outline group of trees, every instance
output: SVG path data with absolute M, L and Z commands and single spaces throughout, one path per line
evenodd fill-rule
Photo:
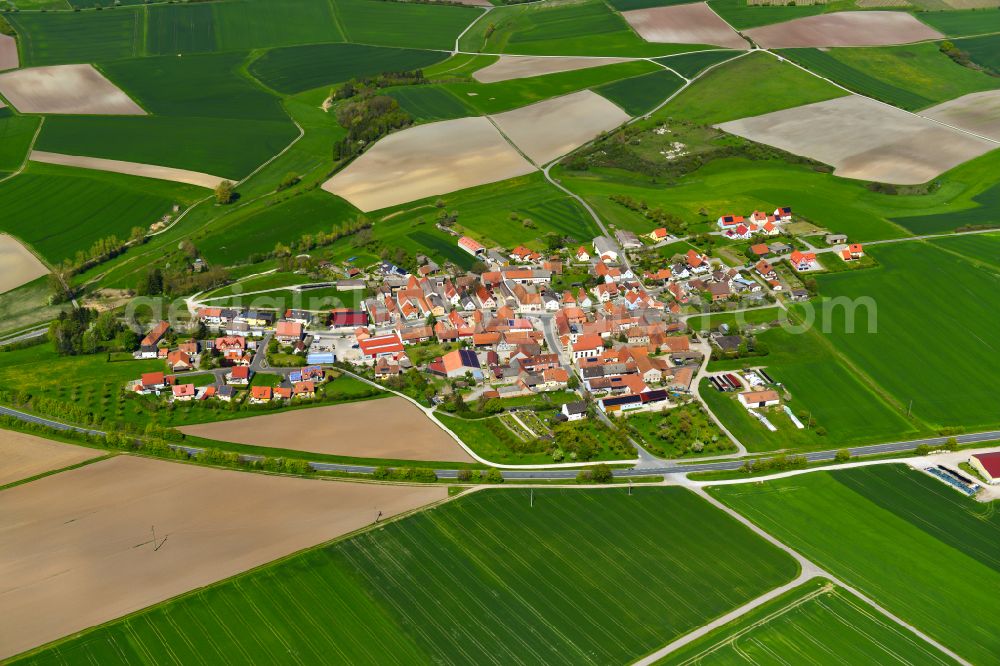
M 148 296 L 165 296 L 187 294 L 211 289 L 227 283 L 230 279 L 228 271 L 220 266 L 204 264 L 205 268 L 200 271 L 192 271 L 187 266 L 165 269 L 153 266 L 140 278 L 136 291 L 139 295 Z
M 360 214 L 351 219 L 333 226 L 329 232 L 320 231 L 315 233 L 305 233 L 298 240 L 286 245 L 279 242 L 275 246 L 271 256 L 279 258 L 289 257 L 296 253 L 303 253 L 308 252 L 316 248 L 330 245 L 341 239 L 352 236 L 372 227 L 372 221 Z
M 359 96 L 370 96 L 379 88 L 426 84 L 430 81 L 425 77 L 421 69 L 408 71 L 386 72 L 373 76 L 351 79 L 338 88 L 331 91 L 330 98 L 335 101 L 350 99 Z
M 394 130 L 409 126 L 413 121 L 412 116 L 401 108 L 394 98 L 382 94 L 369 97 L 362 97 L 343 104 L 337 108 L 336 115 L 339 124 L 347 130 L 346 136 L 334 146 L 334 158 L 338 160 L 349 159 L 362 151 L 367 145 L 376 141 Z
M 945 40 L 939 45 L 939 50 L 953 60 L 955 63 L 968 68 L 983 72 L 994 77 L 1000 76 L 1000 72 L 988 66 L 973 61 L 969 53 L 961 49 L 953 42 L 949 40 Z
M 91 354 L 101 351 L 132 351 L 137 348 L 139 341 L 138 335 L 120 322 L 113 312 L 109 311 L 98 314 L 96 311 L 84 307 L 61 312 L 49 327 L 48 336 L 56 351 L 61 355 Z
M 666 228 L 668 232 L 674 235 L 685 235 L 688 224 L 681 218 L 660 208 L 650 208 L 646 200 L 637 200 L 628 195 L 614 194 L 609 198 L 614 202 L 634 212 L 638 213 L 650 221 L 656 227 Z

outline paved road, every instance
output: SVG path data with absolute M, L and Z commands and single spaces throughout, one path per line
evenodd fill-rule
M 39 337 L 46 335 L 48 331 L 48 325 L 26 332 L 17 334 L 6 338 L 0 339 L 0 345 L 8 345 Z

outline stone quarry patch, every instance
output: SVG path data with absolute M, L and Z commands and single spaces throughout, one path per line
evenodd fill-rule
M 601 132 L 615 128 L 628 120 L 630 116 L 617 106 L 603 97 L 589 90 L 585 90 L 491 116 L 502 132 L 525 154 L 537 164 L 541 165 L 569 152 L 597 136 Z
M 977 138 L 899 109 L 867 98 L 852 95 L 844 97 L 729 122 L 717 126 L 724 131 L 832 165 L 839 176 L 895 184 L 918 184 L 926 182 L 953 167 L 998 147 L 995 142 Z
M 282 477 L 196 466 L 123 455 L 4 490 L 0 515 L 0 659 L 143 608 L 371 524 L 381 511 L 386 518 L 447 497 L 446 487 L 381 485 Z
M 634 30 L 646 41 L 660 43 L 706 44 L 735 49 L 748 49 L 750 45 L 705 3 L 696 3 L 627 11 L 622 14 Z
M 32 253 L 16 239 L 6 234 L 0 234 L 0 293 L 4 293 L 45 275 L 49 272 L 48 268 Z
M 0 472 L 0 486 L 23 480 L 43 473 L 68 467 L 104 455 L 104 451 L 62 443 L 29 434 L 6 430 L 0 430 Z
M 534 171 L 534 167 L 513 148 L 486 117 L 472 117 L 426 124 L 406 129 L 383 138 L 344 169 L 323 184 L 323 189 L 344 198 L 365 212 L 523 175 Z
M 836 47 L 893 45 L 942 38 L 942 34 L 917 19 L 909 13 L 897 11 L 847 11 L 805 17 L 771 25 L 745 30 L 745 34 L 761 47 L 768 48 Z
M 19 111 L 24 113 L 103 115 L 145 115 L 145 111 L 135 102 L 92 66 L 88 64 L 50 66 L 17 70 L 0 74 L 0 93 Z
M 571 71 L 627 62 L 629 58 L 601 57 L 552 57 L 530 56 L 513 56 L 503 55 L 495 62 L 473 73 L 473 78 L 482 83 L 491 83 L 515 79 L 526 78 L 548 74 Z
M 224 178 L 204 173 L 155 165 L 108 159 L 83 156 L 68 155 L 35 150 L 31 152 L 29 159 L 36 162 L 69 166 L 151 178 L 189 184 L 214 189 Z
M 921 111 L 920 115 L 996 140 L 1000 142 L 1000 90 L 995 90 L 968 94 Z

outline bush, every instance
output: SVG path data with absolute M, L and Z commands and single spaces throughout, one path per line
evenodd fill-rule
M 592 471 L 592 478 L 595 483 L 613 483 L 613 474 L 611 468 L 606 464 L 603 463 L 596 466 Z
M 851 460 L 851 455 L 848 449 L 841 449 L 837 451 L 834 460 L 838 463 L 842 463 L 847 462 Z
M 467 482 L 471 481 L 472 477 L 472 472 L 467 469 L 458 470 L 456 477 L 456 480 L 460 482 Z
M 501 484 L 505 481 L 499 469 L 491 468 L 482 475 L 483 482 L 494 484 Z

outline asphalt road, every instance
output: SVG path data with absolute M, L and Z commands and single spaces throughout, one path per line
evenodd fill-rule
M 659 475 L 706 471 L 729 471 L 738 469 L 742 464 L 742 457 L 722 461 L 688 464 L 669 463 L 661 467 L 645 467 L 637 471 L 643 475 Z M 947 442 L 948 437 L 934 437 L 914 440 L 894 442 L 849 448 L 852 456 L 872 455 L 910 451 L 921 445 L 940 446 Z M 26 422 L 40 424 L 60 430 L 70 430 L 89 434 L 104 435 L 103 431 L 74 426 L 6 407 L 0 406 L 0 414 L 11 416 Z M 569 479 L 577 477 L 578 469 L 560 470 L 501 470 L 505 479 Z M 376 470 L 374 466 L 311 462 L 311 466 L 318 471 L 333 471 L 357 473 L 370 473 Z M 960 444 L 970 444 L 1000 440 L 1000 430 L 994 430 L 955 436 Z M 801 454 L 810 462 L 819 462 L 833 460 L 839 449 Z M 439 478 L 452 479 L 457 477 L 457 469 L 434 470 Z M 615 476 L 635 476 L 638 472 L 633 468 L 612 470 Z M 178 446 L 192 454 L 202 452 L 198 447 Z M 260 459 L 260 456 L 242 456 L 246 460 Z

